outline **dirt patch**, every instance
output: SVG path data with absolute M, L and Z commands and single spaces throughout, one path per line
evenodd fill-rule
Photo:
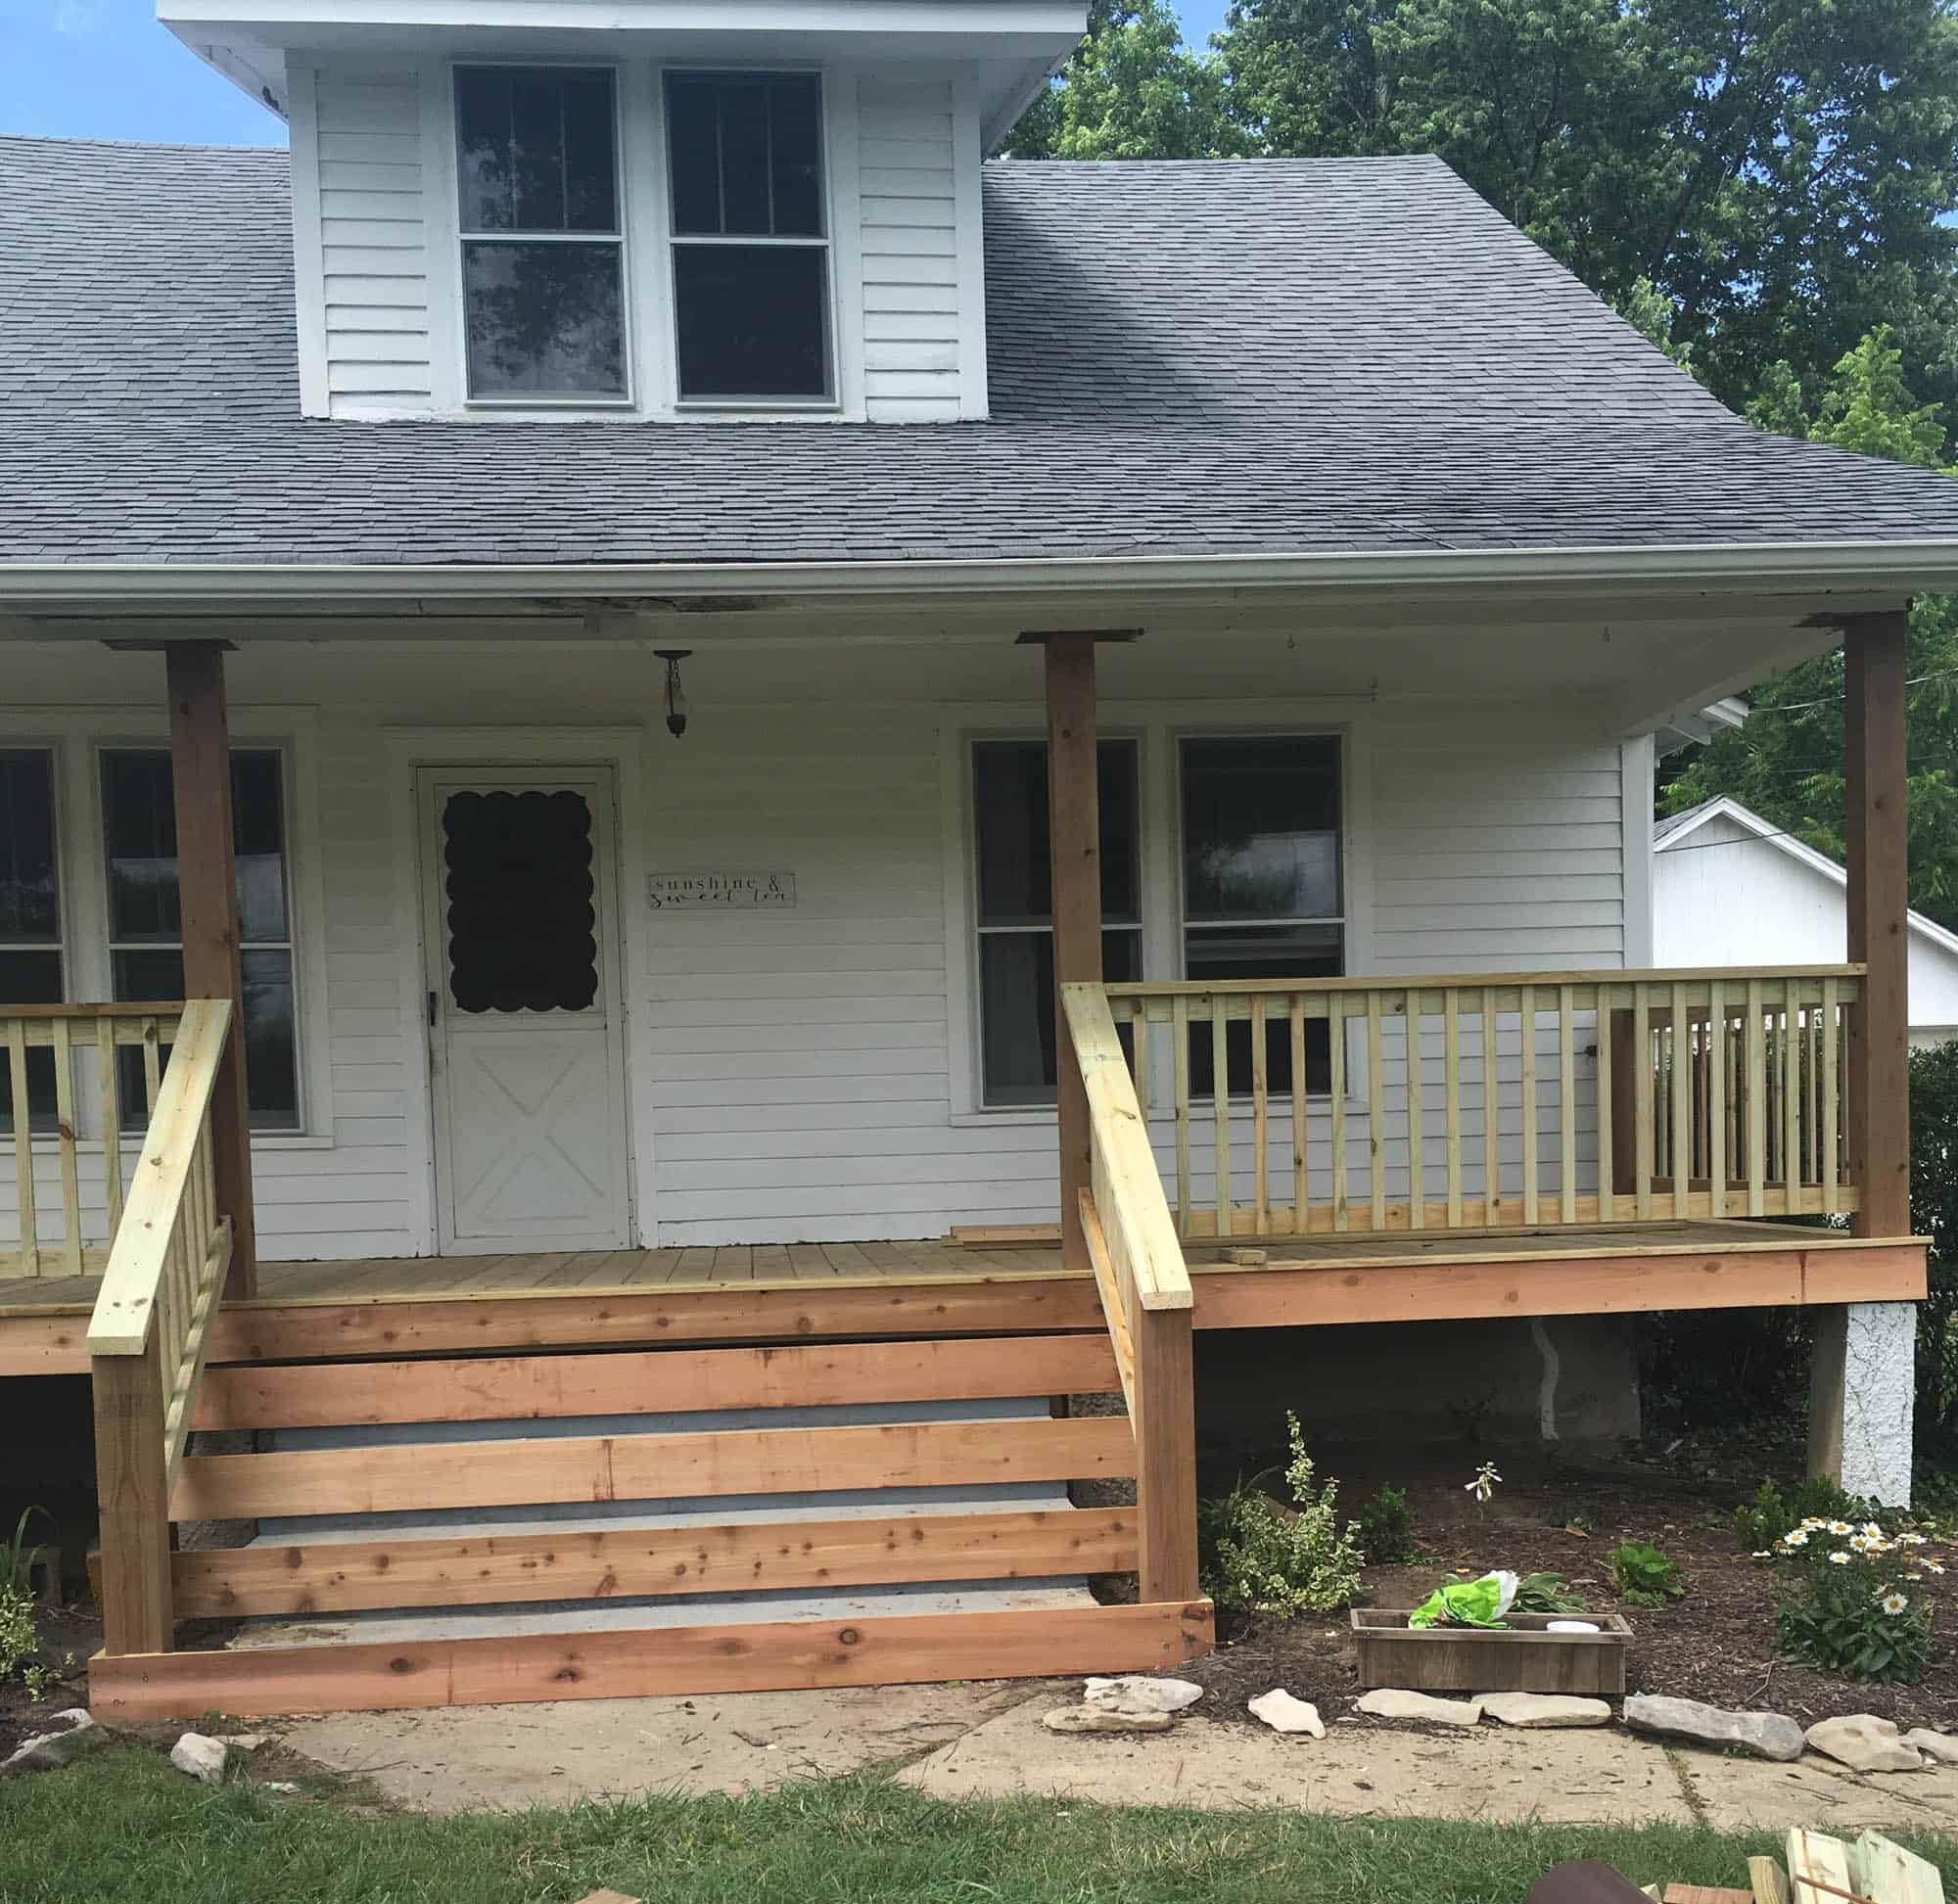
M 1732 1507 L 1751 1495 L 1757 1480 L 1631 1474 L 1619 1479 L 1551 1474 L 1513 1477 L 1486 1508 L 1476 1508 L 1453 1471 L 1447 1477 L 1392 1475 L 1407 1490 L 1425 1564 L 1366 1569 L 1366 1604 L 1411 1608 L 1447 1580 L 1499 1567 L 1561 1572 L 1585 1599 L 1588 1610 L 1622 1614 L 1636 1633 L 1628 1656 L 1628 1691 L 1688 1696 L 1723 1706 L 1773 1709 L 1806 1724 L 1833 1714 L 1864 1710 L 1910 1726 L 1958 1727 L 1958 1544 L 1939 1542 L 1927 1550 L 1951 1570 L 1910 1589 L 1934 1607 L 1932 1668 L 1917 1687 L 1862 1685 L 1775 1658 L 1774 1574 L 1744 1550 L 1733 1528 Z M 1329 1723 L 1361 1693 L 1346 1614 L 1286 1621 L 1220 1615 L 1220 1648 L 1210 1658 L 1181 1670 L 1207 1689 L 1201 1710 L 1212 1719 L 1253 1726 L 1244 1702 L 1277 1685 L 1319 1705 Z M 1619 1541 L 1652 1540 L 1679 1563 L 1688 1578 L 1685 1597 L 1658 1610 L 1619 1604 L 1610 1583 L 1608 1555 Z M 1361 1495 L 1349 1485 L 1341 1507 L 1356 1510 Z
M 92 1616 L 75 1608 L 42 1608 L 36 1616 L 40 1640 L 39 1664 L 58 1677 L 41 1697 L 33 1697 L 17 1678 L 0 1683 L 0 1758 L 7 1757 L 25 1737 L 52 1729 L 47 1722 L 52 1713 L 86 1703 L 86 1660 L 101 1645 L 101 1627 Z

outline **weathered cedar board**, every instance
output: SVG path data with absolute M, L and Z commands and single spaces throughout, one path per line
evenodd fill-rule
M 1617 1615 L 1600 1615 L 1596 1622 L 1606 1630 L 1594 1636 L 1546 1633 L 1549 1615 L 1515 1615 L 1507 1631 L 1458 1627 L 1416 1630 L 1407 1628 L 1408 1609 L 1355 1609 L 1350 1613 L 1361 1686 L 1437 1692 L 1520 1691 L 1605 1696 L 1622 1695 L 1626 1683 L 1625 1655 L 1632 1629 Z

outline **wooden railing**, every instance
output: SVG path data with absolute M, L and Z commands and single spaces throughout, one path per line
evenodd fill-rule
M 173 1003 L 0 1005 L 0 1060 L 6 1087 L 0 1091 L 0 1141 L 13 1156 L 14 1246 L 0 1245 L 0 1278 L 95 1275 L 102 1270 L 126 1198 L 120 1138 L 126 1113 L 145 1114 L 157 1101 L 163 1049 L 174 1038 L 182 1007 Z M 120 1056 L 140 1051 L 141 1098 L 127 1103 Z M 84 1124 L 100 1137 L 100 1181 L 94 1181 L 94 1146 L 82 1141 Z M 45 1181 L 50 1162 L 55 1182 Z
M 1466 975 L 1384 982 L 1365 979 L 1109 985 L 1101 988 L 1144 1104 L 1162 1057 L 1170 1060 L 1175 1231 L 1186 1239 L 1849 1213 L 1858 1205 L 1845 1105 L 1845 1029 L 1861 998 L 1862 966 L 1805 968 Z M 1207 1096 L 1192 1090 L 1192 1069 L 1208 1070 Z
M 1137 1446 L 1140 1598 L 1145 1602 L 1189 1602 L 1198 1597 L 1191 1285 L 1121 1043 L 1102 988 L 1090 983 L 1062 986 L 1063 1006 L 1086 1091 L 1089 1119 L 1091 1186 L 1081 1193 L 1081 1217 Z
M 102 1601 L 106 1650 L 118 1653 L 168 1650 L 171 1626 L 168 1564 L 168 1501 L 187 1439 L 210 1330 L 230 1263 L 233 1233 L 230 1217 L 218 1209 L 213 1166 L 212 1099 L 233 1018 L 229 1000 L 194 1000 L 184 1005 L 86 1335 L 93 1378 L 103 1565 Z

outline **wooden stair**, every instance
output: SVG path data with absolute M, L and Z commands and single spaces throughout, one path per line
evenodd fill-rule
M 526 1301 L 518 1329 L 498 1330 L 494 1303 L 479 1303 L 470 1352 L 353 1358 L 323 1311 L 313 1333 L 300 1304 L 249 1334 L 286 1350 L 282 1361 L 234 1360 L 207 1370 L 192 1421 L 196 1431 L 250 1431 L 256 1453 L 188 1453 L 169 1500 L 173 1521 L 256 1520 L 259 1536 L 244 1548 L 176 1551 L 169 1558 L 174 1617 L 248 1623 L 209 1650 L 99 1655 L 91 1664 L 91 1705 L 106 1718 L 254 1714 L 1142 1669 L 1193 1657 L 1212 1644 L 1208 1603 L 1097 1605 L 1085 1576 L 1135 1571 L 1141 1547 L 1135 1509 L 1071 1507 L 1067 1482 L 1135 1476 L 1138 1444 L 1121 1416 L 1058 1416 L 1049 1397 L 1119 1394 L 1122 1382 L 1106 1329 L 951 1335 L 925 1305 L 907 1313 L 919 1334 L 853 1337 L 620 1343 L 614 1319 L 570 1293 L 551 1311 Z

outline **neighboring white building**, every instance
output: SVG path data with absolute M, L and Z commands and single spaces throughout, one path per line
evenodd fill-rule
M 1830 963 L 1846 957 L 1846 874 L 1841 866 L 1725 795 L 1658 822 L 1655 835 L 1655 957 L 1660 967 L 1748 966 L 1787 961 Z M 1912 1046 L 1929 1047 L 1958 1036 L 1958 936 L 1914 910 L 1909 915 L 1909 1021 Z

